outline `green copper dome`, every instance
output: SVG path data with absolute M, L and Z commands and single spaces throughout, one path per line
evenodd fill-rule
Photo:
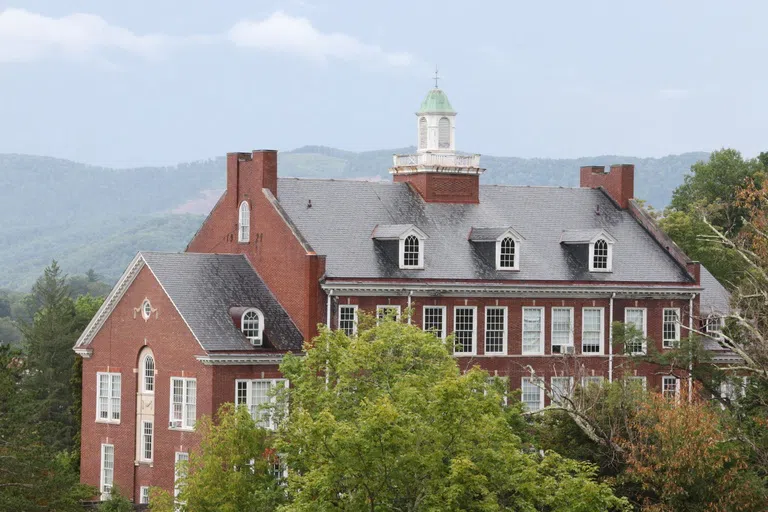
M 435 88 L 430 90 L 420 107 L 419 114 L 430 113 L 455 113 L 445 93 L 441 89 Z

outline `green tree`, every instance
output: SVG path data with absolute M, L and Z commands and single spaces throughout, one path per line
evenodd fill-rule
M 7 317 L 11 317 L 11 306 L 10 302 L 8 298 L 0 295 L 0 318 Z
M 132 502 L 127 497 L 123 496 L 117 486 L 113 486 L 109 499 L 101 503 L 98 508 L 98 512 L 133 512 L 134 508 Z
M 525 450 L 519 435 L 523 422 L 519 402 L 504 408 L 504 386 L 477 368 L 463 374 L 443 341 L 410 325 L 387 321 L 350 339 L 340 331 L 325 331 L 307 347 L 304 358 L 287 356 L 280 369 L 292 384 L 290 413 L 280 427 L 276 448 L 288 465 L 290 502 L 280 509 L 286 511 L 358 510 L 363 511 L 405 510 L 413 511 L 578 510 L 624 510 L 627 502 L 614 496 L 609 486 L 595 481 L 596 466 L 568 459 L 551 452 L 542 455 Z M 273 412 L 280 414 L 279 404 Z

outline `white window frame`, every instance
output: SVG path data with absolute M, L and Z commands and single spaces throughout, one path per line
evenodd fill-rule
M 97 376 L 96 391 L 97 395 L 96 400 L 96 422 L 101 423 L 105 423 L 120 424 L 121 418 L 121 406 L 122 382 L 121 373 L 111 372 L 97 372 Z M 107 392 L 106 397 L 101 396 L 101 376 L 107 376 Z M 113 396 L 114 386 L 114 378 L 117 377 L 119 391 L 116 398 Z M 100 417 L 103 410 L 101 398 L 106 398 L 106 418 Z M 115 419 L 115 412 L 117 417 Z
M 642 387 L 643 391 L 647 391 L 647 377 L 645 376 L 638 376 L 628 375 L 623 377 L 624 381 L 627 382 L 641 382 Z
M 246 201 L 242 201 L 238 210 L 238 243 L 248 243 L 250 239 L 250 204 Z
M 668 398 L 673 398 L 678 401 L 680 394 L 680 378 L 673 375 L 662 375 L 662 381 L 661 392 L 663 397 Z M 671 380 L 675 381 L 674 397 L 667 396 L 666 386 Z
M 662 313 L 662 347 L 666 349 L 674 348 L 678 347 L 681 339 L 681 312 L 680 308 L 663 308 Z M 668 311 L 675 312 L 677 320 L 674 323 L 675 331 L 674 338 L 670 339 L 665 337 L 665 333 L 666 315 Z
M 189 452 L 175 452 L 174 475 L 174 498 L 177 504 L 183 504 L 177 500 L 177 499 L 181 491 L 181 488 L 178 481 L 181 476 L 180 471 L 178 466 L 180 461 L 189 461 Z
M 522 324 L 521 329 L 522 333 L 521 352 L 524 355 L 544 355 L 545 328 L 546 324 L 545 311 L 545 307 L 522 307 Z M 525 341 L 525 335 L 526 331 L 525 324 L 525 319 L 526 311 L 530 310 L 536 310 L 540 311 L 540 319 L 539 346 L 537 351 L 526 350 Z
M 563 347 L 574 347 L 574 307 L 566 307 L 558 306 L 556 307 L 552 307 L 550 312 L 551 326 L 550 334 L 551 336 L 551 350 L 552 354 L 560 353 L 559 354 L 565 353 L 560 349 L 556 352 L 554 346 Z M 555 310 L 568 310 L 569 316 L 569 327 L 568 340 L 566 344 L 561 343 L 555 344 Z
M 495 256 L 496 270 L 507 271 L 516 271 L 520 269 L 520 258 L 522 238 L 518 233 L 511 229 L 509 229 L 497 238 Z M 501 256 L 502 242 L 509 237 L 514 243 L 514 251 L 513 266 L 501 266 Z
M 488 355 L 506 355 L 508 350 L 508 308 L 505 306 L 485 306 L 485 320 L 484 353 Z M 500 310 L 503 312 L 502 327 L 502 347 L 500 351 L 488 351 L 488 312 L 493 310 Z
M 601 233 L 589 242 L 589 272 L 612 272 L 612 253 L 615 240 L 607 235 L 607 233 Z M 594 265 L 594 261 L 595 245 L 599 240 L 603 240 L 606 244 L 607 248 L 607 268 L 596 268 Z
M 152 462 L 153 458 L 154 444 L 154 425 L 153 421 L 142 420 L 141 425 L 141 436 L 140 459 L 143 462 Z M 147 445 L 149 445 L 149 456 L 147 456 Z M 149 432 L 148 434 L 147 427 L 149 425 Z
M 454 306 L 453 323 L 453 332 L 455 338 L 458 317 L 457 312 L 460 309 L 467 309 L 473 311 L 472 333 L 471 342 L 471 347 L 469 351 L 462 351 L 460 352 L 456 350 L 456 344 L 453 348 L 454 355 L 461 356 L 472 356 L 477 354 L 477 325 L 478 321 L 477 316 L 477 306 Z M 454 342 L 456 341 L 454 337 Z
M 264 320 L 264 316 L 261 310 L 257 308 L 248 308 L 241 314 L 240 329 L 253 346 L 262 346 L 263 344 Z M 255 313 L 257 316 L 259 324 L 258 329 L 258 335 L 255 337 L 246 335 L 244 330 L 245 328 L 246 315 L 250 313 Z
M 736 402 L 745 396 L 748 383 L 748 377 L 743 376 L 741 377 L 734 377 L 728 378 L 720 383 L 720 387 L 719 391 L 721 399 L 726 399 L 732 402 Z
M 169 430 L 178 430 L 193 431 L 196 422 L 197 408 L 196 392 L 197 388 L 196 378 L 182 377 L 170 377 L 170 391 Z M 182 381 L 182 387 L 181 414 L 181 419 L 176 419 L 174 413 L 174 397 L 174 381 Z M 191 394 L 189 384 L 194 381 L 194 389 L 195 391 L 192 403 L 189 399 Z M 189 410 L 190 406 L 194 406 L 194 417 L 190 417 Z
M 627 321 L 627 311 L 642 311 L 643 315 L 642 336 L 643 334 L 642 350 L 638 352 L 631 352 L 630 355 L 645 355 L 647 352 L 647 308 L 643 307 L 626 307 L 624 310 L 624 321 L 625 325 L 630 325 Z
M 441 339 L 445 340 L 447 333 L 447 310 L 446 306 L 424 305 L 422 311 L 422 328 L 426 333 L 428 330 L 426 323 L 427 315 L 427 310 L 430 309 L 439 310 L 441 317 L 441 324 L 442 328 L 438 334 Z
M 709 337 L 717 341 L 721 341 L 723 338 L 722 334 L 722 330 L 725 324 L 723 316 L 713 314 L 708 316 L 705 321 L 706 332 Z M 717 329 L 710 329 L 716 323 L 717 325 Z
M 521 402 L 523 403 L 524 409 L 529 412 L 534 412 L 540 410 L 544 408 L 544 397 L 545 395 L 543 386 L 540 377 L 521 377 Z M 525 383 L 531 384 L 537 388 L 539 393 L 539 406 L 535 409 L 529 409 L 527 403 L 524 399 L 525 399 Z
M 581 379 L 581 387 L 587 389 L 591 384 L 595 384 L 599 386 L 602 386 L 605 380 L 604 376 L 593 375 L 589 376 L 583 376 Z
M 394 321 L 399 322 L 401 314 L 401 305 L 376 305 L 376 311 L 377 325 L 379 325 L 382 319 L 381 312 L 388 309 L 396 311 L 396 313 L 394 317 Z
M 337 325 L 337 329 L 346 332 L 346 330 L 342 329 L 342 309 L 351 309 L 353 312 L 352 327 L 351 332 L 346 335 L 353 336 L 357 334 L 358 318 L 358 305 L 346 304 L 339 304 L 338 308 Z
M 581 353 L 584 355 L 603 355 L 605 336 L 605 307 L 584 307 L 582 310 L 582 331 L 581 344 L 582 342 Z M 584 337 L 586 324 L 585 317 L 585 312 L 591 312 L 594 311 L 598 311 L 600 318 L 600 324 L 598 352 L 585 352 L 584 347 Z
M 156 384 L 155 359 L 153 353 L 148 349 L 142 357 L 140 370 L 141 378 L 141 385 L 142 393 L 147 394 L 154 394 L 154 389 Z M 151 357 L 152 363 L 152 371 L 151 375 L 148 374 L 146 366 L 147 362 Z M 149 389 L 147 385 L 148 381 L 148 377 L 151 377 L 151 389 Z
M 550 391 L 552 396 L 551 403 L 557 405 L 562 405 L 562 400 L 557 399 L 558 396 L 567 397 L 571 397 L 573 393 L 574 386 L 573 385 L 573 377 L 567 376 L 554 376 L 550 378 Z M 555 381 L 560 382 L 564 382 L 565 384 L 564 394 L 560 395 L 556 392 L 560 386 L 556 386 Z
M 150 487 L 148 486 L 140 486 L 139 499 L 139 503 L 142 504 L 149 504 L 149 493 Z
M 146 321 L 150 319 L 152 311 L 152 307 L 150 302 L 149 299 L 145 298 L 143 302 L 142 301 L 141 310 L 142 318 Z
M 419 230 L 413 228 L 408 230 L 399 237 L 399 269 L 424 269 L 424 259 L 426 235 Z M 405 241 L 409 236 L 414 236 L 418 241 L 419 245 L 418 246 L 419 251 L 418 254 L 418 265 L 405 265 Z
M 100 488 L 99 486 L 102 501 L 109 499 L 114 485 L 115 458 L 114 445 L 112 444 L 107 444 L 103 443 L 101 446 L 100 482 Z M 111 468 L 107 468 L 106 460 L 107 448 L 111 449 Z M 108 479 L 107 470 L 111 471 Z
M 235 404 L 238 406 L 245 405 L 248 409 L 252 418 L 256 421 L 258 425 L 268 430 L 276 430 L 278 423 L 276 419 L 269 411 L 265 411 L 263 405 L 268 403 L 273 404 L 277 403 L 277 398 L 273 393 L 279 383 L 285 389 L 289 389 L 289 380 L 281 378 L 273 379 L 235 379 Z M 263 383 L 269 383 L 266 397 L 269 401 L 258 404 L 253 404 L 254 393 L 253 389 L 256 382 Z M 238 389 L 241 383 L 245 384 L 246 392 L 245 399 L 245 403 L 239 403 Z M 269 416 L 265 417 L 266 412 L 269 412 Z

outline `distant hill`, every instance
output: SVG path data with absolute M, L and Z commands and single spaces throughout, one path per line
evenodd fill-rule
M 138 250 L 182 250 L 225 187 L 225 157 L 164 167 L 147 167 L 131 169 L 110 169 L 42 156 L 0 154 L 0 288 L 28 289 L 52 258 L 57 258 L 65 271 L 82 274 L 90 268 L 113 282 Z M 578 186 L 578 169 L 581 165 L 623 163 L 634 163 L 636 167 L 636 195 L 659 209 L 668 203 L 672 192 L 693 163 L 708 158 L 708 154 L 700 152 L 656 158 L 605 156 L 574 159 L 530 159 L 483 156 L 481 162 L 488 170 L 480 179 L 487 184 Z M 392 163 L 392 154 L 412 152 L 415 147 L 355 153 L 327 147 L 308 146 L 292 151 L 279 153 L 280 176 L 359 179 L 390 179 L 387 170 Z

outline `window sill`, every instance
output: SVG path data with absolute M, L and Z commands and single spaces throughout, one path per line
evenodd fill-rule
M 100 419 L 96 419 L 95 422 L 98 423 L 107 424 L 118 425 L 122 422 L 119 420 L 110 420 Z
M 600 273 L 612 273 L 612 269 L 597 269 L 591 268 L 590 267 L 589 272 Z
M 510 271 L 517 272 L 520 270 L 519 267 L 496 267 L 496 270 L 499 271 Z
M 189 432 L 193 432 L 196 430 L 192 427 L 168 427 L 168 430 L 172 431 Z
M 151 468 L 155 466 L 153 466 L 153 461 L 143 460 L 137 460 L 139 461 L 134 461 L 134 465 L 137 466 L 147 466 Z

